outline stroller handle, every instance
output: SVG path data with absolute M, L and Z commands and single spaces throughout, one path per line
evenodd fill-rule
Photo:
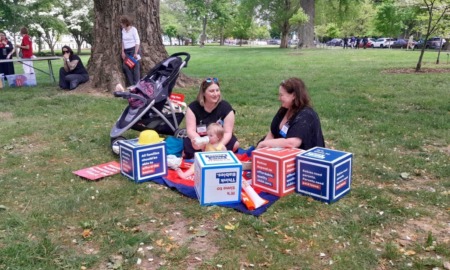
M 146 104 L 148 103 L 147 99 L 145 97 L 135 94 L 128 92 L 116 91 L 113 93 L 115 97 L 122 97 L 124 99 L 135 98 L 140 100 Z
M 179 53 L 175 53 L 169 56 L 172 57 L 185 56 L 184 62 L 185 62 L 184 68 L 185 67 L 189 66 L 188 65 L 188 63 L 190 59 L 190 54 L 186 52 L 177 52 Z

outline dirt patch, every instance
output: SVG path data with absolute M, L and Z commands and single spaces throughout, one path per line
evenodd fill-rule
M 92 87 L 90 82 L 88 82 L 78 86 L 75 90 L 71 91 L 67 91 L 67 93 L 72 94 L 78 94 L 82 93 L 83 94 L 87 94 L 95 96 L 104 97 L 113 97 L 112 93 L 108 91 L 103 89 L 97 88 Z
M 12 119 L 14 115 L 10 112 L 0 112 L 0 119 L 7 120 L 8 120 Z
M 189 250 L 188 255 L 183 260 L 183 269 L 193 270 L 198 268 L 205 261 L 210 259 L 219 251 L 218 247 L 214 244 L 217 237 L 212 223 L 202 224 L 194 227 L 181 217 L 179 213 L 176 212 L 170 217 L 172 224 L 160 227 L 158 221 L 154 220 L 130 229 L 137 231 L 147 232 L 151 233 L 157 231 L 161 237 L 150 244 L 142 244 L 137 248 L 135 256 L 139 259 L 135 264 L 135 268 L 144 270 L 153 269 L 159 269 L 163 267 L 171 265 L 166 256 L 173 254 L 183 247 Z M 109 257 L 108 261 L 102 263 L 98 268 L 102 270 L 111 269 L 112 265 L 119 265 L 123 264 L 125 259 L 122 255 L 117 254 Z M 87 251 L 83 249 L 84 254 Z M 87 246 L 88 251 L 91 250 Z
M 448 215 L 445 213 L 437 213 L 433 218 L 429 217 L 423 217 L 416 219 L 407 220 L 403 225 L 400 225 L 381 231 L 374 232 L 372 242 L 380 244 L 384 244 L 391 241 L 397 245 L 400 251 L 405 253 L 409 250 L 415 249 L 416 244 L 424 247 L 424 251 L 429 251 L 433 250 L 432 245 L 439 244 L 443 244 L 447 245 L 450 244 L 450 226 L 448 223 Z M 430 234 L 434 243 L 427 243 Z
M 450 68 L 420 68 L 422 69 L 418 72 L 415 71 L 415 68 L 407 68 L 409 69 L 403 68 L 398 68 L 396 69 L 389 69 L 382 71 L 382 73 L 393 74 L 419 74 L 438 73 L 450 73 Z

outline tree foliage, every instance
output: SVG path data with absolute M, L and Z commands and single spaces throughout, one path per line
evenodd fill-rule
M 73 36 L 77 45 L 78 54 L 79 52 L 80 54 L 83 41 L 91 45 L 93 42 L 93 33 L 92 33 L 94 17 L 93 6 L 93 0 L 73 0 L 69 2 L 62 2 L 64 21 L 66 23 L 68 32 Z
M 377 8 L 377 13 L 375 19 L 375 26 L 378 31 L 384 35 L 394 37 L 401 33 L 404 28 L 404 24 L 403 23 L 400 9 L 390 1 L 382 4 Z

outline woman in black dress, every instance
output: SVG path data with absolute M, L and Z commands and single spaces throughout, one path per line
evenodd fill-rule
M 14 48 L 12 44 L 6 37 L 6 36 L 5 32 L 0 32 L 0 60 L 11 59 L 14 51 Z M 2 73 L 6 76 L 7 75 L 15 74 L 13 62 L 8 62 L 10 63 L 0 63 L 0 73 Z

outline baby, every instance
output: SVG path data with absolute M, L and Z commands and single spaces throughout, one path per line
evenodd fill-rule
M 205 140 L 203 141 L 208 141 L 204 146 L 201 151 L 226 151 L 226 147 L 221 143 L 221 141 L 224 135 L 224 131 L 223 127 L 219 124 L 215 123 L 211 123 L 208 127 L 207 130 L 207 134 L 206 138 L 209 140 Z M 177 172 L 180 177 L 185 179 L 190 176 L 194 174 L 194 164 L 192 164 L 190 168 L 186 171 L 184 172 L 179 168 L 178 167 Z M 201 138 L 200 137 L 195 139 L 200 139 L 202 142 L 205 137 Z M 198 143 L 196 144 L 200 144 L 202 143 Z

